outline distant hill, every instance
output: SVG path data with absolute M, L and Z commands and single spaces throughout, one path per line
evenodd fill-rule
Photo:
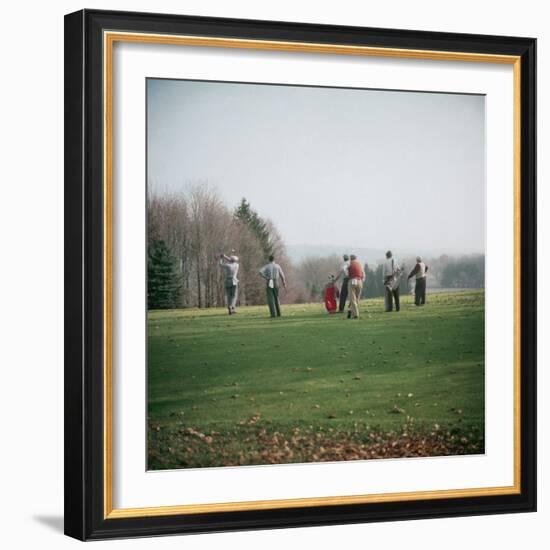
M 385 250 L 381 249 L 355 247 L 349 248 L 333 245 L 287 245 L 286 250 L 292 262 L 297 263 L 308 257 L 322 256 L 328 256 L 334 254 L 341 256 L 345 253 L 350 254 L 356 254 L 361 262 L 375 263 L 384 258 Z
M 385 256 L 386 249 L 379 248 L 357 247 L 350 247 L 334 245 L 313 245 L 298 244 L 294 245 L 287 245 L 286 250 L 292 262 L 297 263 L 308 257 L 322 256 L 326 256 L 334 254 L 341 256 L 345 253 L 351 253 L 356 254 L 359 260 L 371 264 L 376 264 L 383 260 Z M 465 254 L 475 254 L 480 252 L 466 250 L 462 251 L 438 249 L 431 250 L 416 250 L 395 248 L 391 250 L 397 258 L 411 258 L 420 255 L 426 258 L 434 258 L 446 254 L 453 256 L 457 256 Z

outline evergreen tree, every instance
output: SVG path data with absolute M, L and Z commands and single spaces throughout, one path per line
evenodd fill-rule
M 382 272 L 383 268 L 382 264 L 377 266 L 376 271 L 368 266 L 367 265 L 365 269 L 366 279 L 365 283 L 363 287 L 362 298 L 368 298 L 379 297 L 384 295 L 384 289 L 382 281 Z
M 267 257 L 273 253 L 274 249 L 270 233 L 266 222 L 260 217 L 256 211 L 252 209 L 249 202 L 244 198 L 235 210 L 234 215 L 235 219 L 248 226 L 257 237 L 265 257 Z
M 175 259 L 171 254 L 164 240 L 154 240 L 149 247 L 148 256 L 148 309 L 168 309 L 177 307 L 181 288 L 178 278 Z

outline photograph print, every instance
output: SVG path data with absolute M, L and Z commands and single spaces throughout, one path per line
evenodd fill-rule
M 148 78 L 146 82 L 147 152 L 147 469 L 152 470 L 218 467 L 485 454 L 485 99 L 483 95 Z

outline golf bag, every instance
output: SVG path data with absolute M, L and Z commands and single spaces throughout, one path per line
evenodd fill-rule
M 393 269 L 393 272 L 391 278 L 390 276 L 387 282 L 386 281 L 385 287 L 390 291 L 392 291 L 399 287 L 403 271 L 402 269 L 398 267 L 397 269 Z M 392 268 L 393 266 L 393 258 L 392 260 Z

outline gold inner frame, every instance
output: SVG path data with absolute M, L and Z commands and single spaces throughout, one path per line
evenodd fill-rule
M 257 510 L 407 501 L 519 494 L 521 490 L 520 420 L 521 342 L 520 324 L 521 316 L 520 274 L 521 170 L 521 64 L 519 56 L 374 47 L 259 40 L 104 31 L 103 40 L 103 54 L 104 162 L 103 188 L 104 192 L 104 418 L 104 519 L 147 517 L 203 513 Z M 234 502 L 119 509 L 113 509 L 113 449 L 112 444 L 113 400 L 112 377 L 113 371 L 112 346 L 113 222 L 113 47 L 116 42 L 130 42 L 173 45 L 232 48 L 347 55 L 507 64 L 513 65 L 514 171 L 514 397 L 514 484 L 510 486 L 424 491 L 377 494 Z

